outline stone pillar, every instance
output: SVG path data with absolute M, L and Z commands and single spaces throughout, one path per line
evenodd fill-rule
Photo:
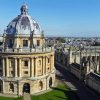
M 50 57 L 50 71 L 51 71 L 53 66 L 52 59 L 52 54 Z
M 23 76 L 22 75 L 21 72 L 22 74 L 22 70 L 21 66 L 22 66 L 21 62 L 21 58 L 19 58 L 19 77 Z
M 37 57 L 33 58 L 35 59 L 34 62 L 35 63 L 34 66 L 34 74 L 35 78 L 37 75 Z
M 45 56 L 45 74 L 47 74 L 47 56 Z
M 100 52 L 99 55 L 99 66 L 98 70 L 100 71 Z
M 34 66 L 35 68 L 34 63 L 34 58 L 31 58 L 31 70 L 30 68 L 31 73 L 31 77 L 34 77 Z
M 17 77 L 17 58 L 15 58 L 15 71 L 14 74 L 15 72 L 15 77 Z
M 44 57 L 42 57 L 42 75 L 44 75 Z
M 3 79 L 3 85 L 2 83 L 3 89 L 3 93 L 5 93 L 5 83 Z
M 50 70 L 54 69 L 54 56 L 53 54 L 51 60 L 52 58 L 52 63 L 51 61 L 52 65 L 51 67 L 53 68 Z
M 42 62 L 43 60 L 42 64 L 43 62 L 43 74 L 46 74 L 46 67 L 45 56 L 41 59 L 43 59 Z
M 6 58 L 6 76 L 9 77 L 9 61 L 7 57 Z
M 5 64 L 5 58 L 1 59 L 3 60 L 3 77 L 5 77 L 5 69 L 6 71 Z
M 32 58 L 30 58 L 30 77 L 32 77 Z

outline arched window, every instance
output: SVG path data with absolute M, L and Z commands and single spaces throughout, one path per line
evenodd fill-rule
M 43 82 L 41 80 L 39 83 L 39 89 L 42 90 L 43 88 Z
M 52 77 L 50 77 L 49 82 L 49 87 L 52 87 Z
M 10 86 L 9 91 L 14 92 L 14 86 L 11 82 L 9 85 L 9 88 Z
M 26 93 L 30 93 L 30 84 L 29 83 L 25 83 L 23 86 L 23 93 L 26 92 Z

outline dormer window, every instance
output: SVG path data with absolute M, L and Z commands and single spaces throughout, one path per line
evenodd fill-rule
M 23 40 L 23 47 L 28 47 L 28 40 Z

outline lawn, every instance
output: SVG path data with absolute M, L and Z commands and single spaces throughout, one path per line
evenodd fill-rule
M 32 98 L 31 96 L 32 100 L 78 100 L 78 98 L 76 94 L 65 85 L 63 84 L 59 85 L 58 87 L 54 88 L 53 89 L 53 90 L 47 93 L 37 96 L 32 96 Z
M 65 85 L 63 84 L 59 84 L 61 85 L 56 86 L 58 87 L 52 88 L 53 90 L 44 94 L 37 96 L 31 96 L 31 100 L 78 100 L 78 98 L 76 94 Z M 0 100 L 23 100 L 22 97 L 16 98 L 0 97 Z
M 7 97 L 0 97 L 0 100 L 23 100 L 22 97 L 15 98 Z
M 100 75 L 100 71 L 99 71 L 97 72 L 95 73 L 99 75 Z

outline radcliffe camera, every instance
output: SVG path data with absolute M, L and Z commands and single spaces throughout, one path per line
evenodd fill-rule
M 0 10 L 1 14 L 0 21 L 0 100 L 100 100 L 100 27 L 99 29 L 100 23 L 100 1 L 92 0 L 49 0 L 12 0 L 8 2 L 7 0 L 0 0 Z

